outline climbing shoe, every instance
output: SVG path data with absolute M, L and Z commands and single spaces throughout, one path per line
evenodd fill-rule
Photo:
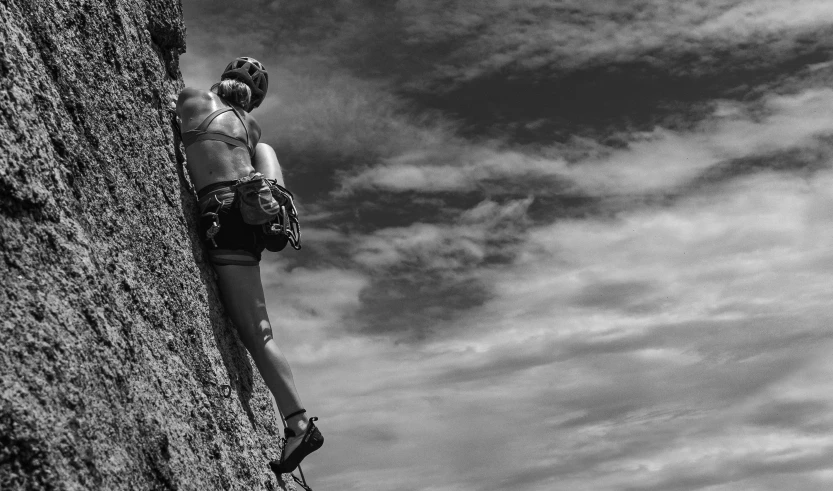
M 314 423 L 319 418 L 311 417 L 300 444 L 288 455 L 282 452 L 281 461 L 272 461 L 269 465 L 272 470 L 278 475 L 286 473 L 290 473 L 295 470 L 306 456 L 320 448 L 324 444 L 324 439 L 321 433 Z M 286 428 L 285 433 L 287 441 L 297 436 L 293 430 Z M 283 448 L 286 449 L 286 444 Z

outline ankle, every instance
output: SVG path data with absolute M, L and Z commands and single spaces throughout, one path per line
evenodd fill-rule
M 295 437 L 303 436 L 306 431 L 308 427 L 308 421 L 306 417 L 302 418 L 299 417 L 291 423 L 287 423 L 287 428 L 293 431 Z
M 309 422 L 304 410 L 301 410 L 291 414 L 285 420 L 288 429 L 292 430 L 297 437 L 303 435 L 307 428 Z

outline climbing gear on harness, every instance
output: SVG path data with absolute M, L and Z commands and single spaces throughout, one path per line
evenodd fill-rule
M 198 193 L 199 199 L 199 206 L 201 217 L 211 219 L 212 223 L 206 232 L 205 240 L 211 241 L 216 248 L 217 246 L 214 238 L 219 232 L 221 226 L 219 222 L 219 213 L 224 208 L 229 207 L 233 204 L 235 196 L 234 190 L 229 186 L 227 182 L 216 183 L 205 187 Z
M 274 200 L 280 204 L 280 213 L 271 221 L 263 225 L 263 229 L 266 240 L 266 249 L 275 252 L 282 250 L 286 246 L 287 242 L 296 250 L 301 250 L 301 232 L 296 208 L 294 204 L 294 198 L 291 192 L 278 184 L 275 179 L 269 180 Z
M 303 472 L 300 467 L 300 463 L 306 456 L 320 448 L 324 444 L 324 439 L 321 433 L 314 423 L 319 418 L 315 417 L 310 418 L 301 443 L 288 457 L 284 453 L 288 439 L 296 437 L 295 432 L 286 426 L 286 420 L 301 412 L 294 412 L 284 419 L 285 435 L 282 453 L 280 462 L 274 461 L 269 463 L 270 469 L 278 476 L 285 473 L 291 473 L 294 469 L 298 468 L 301 478 L 300 480 L 292 474 L 293 479 L 305 489 L 311 491 L 311 488 L 307 485 Z
M 262 174 L 254 172 L 248 176 L 234 181 L 224 181 L 211 184 L 200 190 L 198 194 L 200 214 L 202 218 L 211 220 L 211 225 L 206 231 L 205 240 L 211 241 L 216 249 L 217 244 L 214 238 L 221 229 L 219 215 L 224 208 L 237 207 L 244 222 L 251 225 L 261 225 L 266 248 L 271 251 L 281 250 L 288 241 L 296 251 L 300 249 L 300 227 L 292 193 L 280 185 L 273 179 L 266 179 Z
M 258 107 L 265 98 L 265 95 L 268 89 L 268 74 L 265 68 L 261 63 L 254 59 L 249 57 L 239 57 L 228 64 L 221 76 L 221 80 L 231 78 L 239 80 L 247 85 L 250 89 L 252 93 L 251 101 L 250 105 L 252 109 Z
M 236 203 L 240 210 L 244 222 L 253 225 L 261 225 L 271 221 L 280 213 L 282 204 L 273 195 L 271 183 L 261 174 L 255 172 L 246 177 L 239 179 L 233 188 L 236 190 Z
M 210 140 L 220 141 L 247 150 L 251 158 L 254 158 L 255 152 L 255 147 L 250 145 L 250 140 L 247 126 L 243 117 L 233 106 L 228 106 L 219 109 L 211 113 L 202 121 L 200 125 L 181 134 L 182 141 L 186 149 L 191 145 L 199 141 Z M 242 124 L 246 134 L 246 139 L 245 141 L 218 131 L 208 130 L 208 126 L 220 115 L 232 110 Z

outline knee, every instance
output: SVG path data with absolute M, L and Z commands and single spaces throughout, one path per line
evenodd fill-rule
M 265 342 L 272 339 L 272 330 L 270 322 L 266 320 L 261 320 L 256 327 L 256 333 L 257 337 Z
M 240 333 L 246 345 L 251 349 L 257 349 L 262 347 L 273 338 L 271 325 L 268 320 L 262 320 L 249 325 L 245 332 Z

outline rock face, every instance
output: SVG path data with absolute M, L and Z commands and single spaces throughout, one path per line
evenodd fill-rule
M 173 0 L 3 0 L 0 4 L 0 274 L 0 489 L 76 490 L 275 489 L 281 486 L 265 465 L 279 456 L 279 431 L 271 398 L 220 307 L 213 274 L 195 232 L 195 202 L 178 178 L 169 105 L 183 86 L 177 60 L 185 47 L 181 5 Z

